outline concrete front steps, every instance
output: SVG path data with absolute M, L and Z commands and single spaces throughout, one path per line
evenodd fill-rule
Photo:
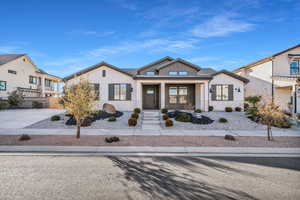
M 142 128 L 142 129 L 147 130 L 161 130 L 160 121 L 160 115 L 159 111 L 143 111 Z

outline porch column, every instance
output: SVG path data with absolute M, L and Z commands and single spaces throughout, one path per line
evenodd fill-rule
M 203 108 L 201 108 L 205 111 L 208 111 L 209 101 L 209 86 L 208 82 L 204 82 L 204 84 L 202 84 L 202 92 L 203 96 L 202 100 Z
M 160 86 L 160 96 L 161 100 L 160 98 L 160 104 L 161 104 L 160 108 L 165 108 L 165 84 L 163 81 Z
M 142 110 L 142 83 L 138 81 L 137 82 L 136 95 L 135 99 L 136 97 L 136 106 L 137 108 L 141 108 Z
M 45 97 L 45 79 L 42 75 L 41 80 L 41 96 L 44 97 Z
M 201 103 L 202 96 L 201 92 L 202 90 L 201 88 L 202 84 L 198 83 L 196 83 L 195 86 L 195 109 L 202 109 L 200 110 L 204 109 L 202 107 L 202 101 Z

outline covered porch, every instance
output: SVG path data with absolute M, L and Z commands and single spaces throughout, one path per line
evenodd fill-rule
M 199 109 L 206 111 L 208 110 L 208 80 L 137 80 L 137 106 L 143 109 L 159 109 L 163 108 L 172 109 L 188 110 Z

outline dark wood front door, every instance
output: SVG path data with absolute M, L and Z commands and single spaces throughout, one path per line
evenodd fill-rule
M 158 85 L 144 85 L 143 88 L 143 109 L 158 109 L 159 107 L 159 90 Z

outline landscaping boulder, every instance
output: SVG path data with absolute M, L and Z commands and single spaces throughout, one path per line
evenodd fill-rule
M 112 104 L 104 103 L 103 105 L 103 109 L 102 110 L 110 114 L 115 114 L 116 113 L 116 109 Z
M 194 124 L 210 124 L 214 122 L 214 120 L 210 119 L 210 118 L 203 115 L 201 115 L 201 118 L 199 118 L 193 117 L 192 122 Z
M 224 138 L 226 139 L 224 140 L 230 140 L 235 141 L 235 137 L 231 135 L 227 135 L 227 133 Z

